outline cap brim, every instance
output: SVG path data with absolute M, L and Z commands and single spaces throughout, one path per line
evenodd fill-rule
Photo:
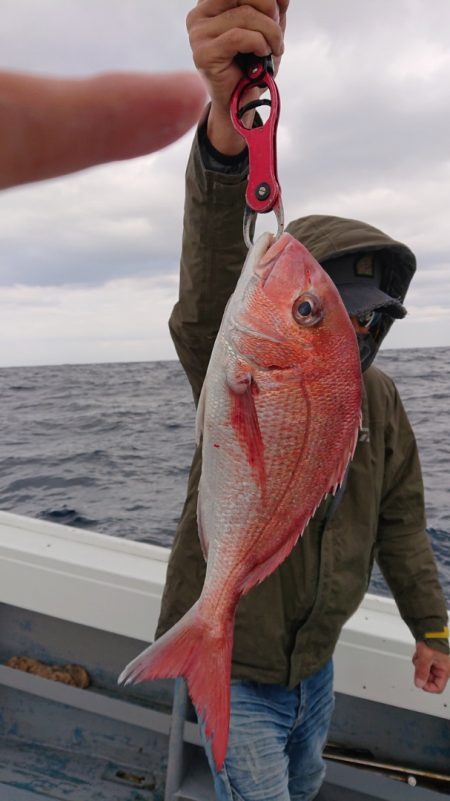
M 391 297 L 378 288 L 369 283 L 365 284 L 348 283 L 336 286 L 347 310 L 350 315 L 360 315 L 375 309 L 379 309 L 393 317 L 399 319 L 404 318 L 407 312 L 405 308 L 400 301 Z

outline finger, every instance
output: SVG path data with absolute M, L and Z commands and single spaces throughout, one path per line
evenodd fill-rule
M 197 121 L 205 101 L 205 91 L 199 77 L 191 73 L 182 73 L 167 75 L 105 75 L 87 79 L 50 79 L 4 72 L 0 77 L 0 94 L 2 101 L 0 119 L 0 187 L 5 188 L 17 184 L 53 177 L 105 162 L 133 157 L 150 153 L 175 141 Z
M 227 71 L 234 59 L 237 53 L 253 53 L 259 56 L 269 55 L 266 41 L 260 34 L 238 29 L 234 29 L 214 40 L 206 42 L 203 46 L 198 48 L 196 52 L 195 62 L 198 69 L 212 71 L 219 73 L 222 71 Z M 241 71 L 237 65 L 235 65 L 235 80 L 237 81 L 242 75 Z
M 279 10 L 280 15 L 286 15 L 289 7 L 290 0 L 277 0 L 277 2 Z
M 113 106 L 117 128 L 111 143 L 110 160 L 128 158 L 153 152 L 169 145 L 189 130 L 198 120 L 204 107 L 206 99 L 205 87 L 199 76 L 192 72 L 180 72 L 155 75 L 139 75 L 105 76 L 105 83 L 110 83 L 112 90 L 111 100 L 105 110 L 108 114 Z M 104 87 L 99 85 L 97 99 L 100 104 L 100 97 L 107 95 Z
M 279 24 L 268 16 L 256 10 L 249 5 L 228 10 L 217 16 L 201 20 L 196 25 L 190 26 L 190 41 L 194 54 L 197 46 L 201 46 L 202 41 L 216 41 L 217 51 L 222 58 L 230 58 L 230 52 L 224 52 L 219 48 L 223 43 L 222 36 L 228 35 L 228 41 L 236 46 L 245 47 L 241 52 L 251 52 L 251 38 L 256 33 L 264 38 L 264 44 L 257 49 L 264 51 L 256 55 L 267 55 L 272 52 L 276 55 L 281 55 L 283 51 L 283 35 Z M 235 50 L 231 55 L 233 56 L 239 51 Z M 248 37 L 248 44 L 246 40 L 246 33 Z
M 442 693 L 447 683 L 448 677 L 447 671 L 439 668 L 433 667 L 430 673 L 428 680 L 424 686 L 423 689 L 428 692 L 435 693 Z
M 280 0 L 280 3 L 275 0 L 199 0 L 197 5 L 188 16 L 192 14 L 196 17 L 196 11 L 203 16 L 207 16 L 214 17 L 227 11 L 242 6 L 246 6 L 251 7 L 278 21 L 280 14 L 280 5 L 283 6 L 286 4 L 286 0 Z
M 226 12 L 210 21 L 208 28 L 211 32 L 212 36 L 219 35 L 225 32 L 231 28 L 237 28 L 259 33 L 265 38 L 270 52 L 276 55 L 281 55 L 283 48 L 283 35 L 278 22 L 265 14 L 260 12 L 249 6 L 242 6 L 242 7 Z
M 251 6 L 271 18 L 280 25 L 283 34 L 286 27 L 286 16 L 290 0 L 198 0 L 197 12 L 195 8 L 188 14 L 188 20 L 191 15 L 195 21 L 199 13 L 202 16 L 215 16 L 228 10 L 242 5 Z
M 414 681 L 416 687 L 423 689 L 427 683 L 429 679 L 430 674 L 431 660 L 418 656 L 414 656 L 413 662 L 415 666 L 415 670 Z
M 289 0 L 279 0 L 278 4 L 279 6 L 279 22 L 281 29 L 284 35 L 286 27 L 287 16 L 287 12 L 289 4 Z

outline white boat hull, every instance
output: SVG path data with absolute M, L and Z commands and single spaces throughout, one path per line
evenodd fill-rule
M 125 690 L 116 687 L 116 677 L 125 664 L 153 639 L 164 585 L 169 551 L 159 547 L 0 512 L 0 663 L 13 655 L 25 655 L 53 662 L 76 662 L 85 666 L 95 682 L 90 690 L 81 690 L 0 666 L 0 688 L 4 701 L 0 724 L 0 801 L 34 801 L 36 791 L 20 789 L 21 777 L 8 781 L 7 761 L 25 759 L 24 773 L 28 774 L 43 762 L 42 749 L 24 753 L 22 743 L 29 729 L 31 741 L 46 731 L 46 745 L 51 749 L 70 749 L 77 730 L 100 745 L 102 782 L 91 796 L 93 782 L 72 796 L 79 801 L 98 799 L 114 797 L 126 801 L 134 797 L 123 776 L 141 775 L 143 799 L 161 798 L 161 789 L 154 793 L 149 784 L 161 783 L 169 749 L 169 733 L 176 728 L 171 711 L 173 682 L 157 682 Z M 335 655 L 336 710 L 330 740 L 364 759 L 394 762 L 443 773 L 450 763 L 450 688 L 442 695 L 428 695 L 414 687 L 412 667 L 413 639 L 391 599 L 369 595 L 344 628 Z M 405 785 L 407 775 L 383 788 L 386 777 L 377 775 L 380 789 L 375 791 L 375 778 L 365 785 L 355 768 L 329 763 L 329 779 L 333 784 L 333 795 L 322 792 L 319 799 L 409 799 L 414 788 Z M 213 799 L 211 781 L 207 778 L 194 719 L 181 726 L 183 751 L 195 769 L 185 775 L 185 795 L 178 791 L 177 799 Z M 178 747 L 172 743 L 167 801 L 182 780 L 172 756 Z M 42 795 L 43 801 L 73 797 L 57 790 Z M 435 792 L 421 787 L 420 801 L 439 797 Z M 105 764 L 105 742 L 114 748 Z M 151 782 L 143 768 L 152 762 Z M 4 781 L 10 795 L 1 795 Z M 114 796 L 107 792 L 114 780 Z M 76 784 L 77 763 L 72 764 Z M 120 761 L 135 767 L 125 769 Z

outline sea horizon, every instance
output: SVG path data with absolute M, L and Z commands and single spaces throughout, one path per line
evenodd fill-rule
M 187 378 L 178 360 L 174 358 L 147 361 L 11 366 L 0 368 L 2 395 L 0 422 L 2 445 L 0 451 L 0 506 L 3 510 L 134 540 L 149 542 L 170 548 L 182 509 L 195 441 L 195 406 Z M 450 442 L 447 435 L 448 399 L 450 392 L 450 346 L 384 349 L 377 355 L 376 364 L 394 380 L 416 435 L 423 471 L 429 537 L 436 554 L 443 587 L 450 606 L 450 507 L 449 502 Z M 370 586 L 380 595 L 388 592 L 379 573 L 375 572 Z
M 61 367 L 74 367 L 93 366 L 97 365 L 102 366 L 110 364 L 118 365 L 139 364 L 157 364 L 167 362 L 179 362 L 177 356 L 154 359 L 123 359 L 99 361 L 100 360 L 88 361 L 70 361 L 42 363 L 14 364 L 0 364 L 0 370 L 34 368 Z M 425 346 L 397 347 L 380 347 L 379 354 L 390 352 L 398 352 L 421 351 L 426 350 L 431 351 L 444 349 L 448 349 L 450 345 L 429 345 Z

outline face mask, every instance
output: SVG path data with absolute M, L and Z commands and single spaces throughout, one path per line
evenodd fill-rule
M 363 372 L 371 365 L 375 357 L 379 347 L 379 345 L 370 332 L 363 334 L 356 334 L 359 349 L 361 368 Z

